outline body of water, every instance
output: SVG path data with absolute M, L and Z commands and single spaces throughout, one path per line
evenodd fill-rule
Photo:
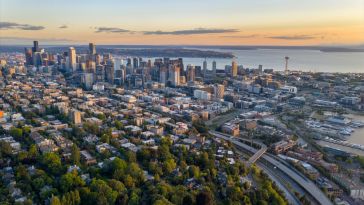
M 348 138 L 347 142 L 358 144 L 364 145 L 364 127 L 362 127 L 358 129 L 355 129 L 354 133 L 349 137 Z M 359 121 L 364 122 L 364 115 L 350 114 L 345 116 L 349 117 L 355 121 Z
M 263 65 L 263 69 L 272 69 L 282 71 L 285 67 L 285 56 L 290 57 L 288 65 L 290 70 L 296 70 L 318 72 L 364 72 L 364 52 L 322 52 L 318 50 L 276 49 L 239 50 L 219 49 L 205 49 L 195 48 L 201 50 L 209 50 L 223 52 L 230 52 L 236 56 L 236 60 L 240 66 L 241 65 L 247 68 L 258 68 L 259 65 Z M 226 65 L 231 65 L 232 59 L 211 58 L 207 58 L 208 69 L 212 69 L 212 63 L 214 59 L 217 63 L 217 69 L 224 69 Z M 206 59 L 200 58 L 183 58 L 185 66 L 189 64 L 197 65 L 202 67 L 203 61 Z

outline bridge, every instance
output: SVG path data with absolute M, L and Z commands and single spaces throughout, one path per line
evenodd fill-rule
M 261 149 L 257 150 L 254 148 L 247 145 L 244 148 L 252 153 L 254 153 L 249 159 L 247 163 L 248 167 L 249 166 L 254 163 L 267 151 L 267 147 L 265 144 L 257 142 L 253 142 L 247 139 L 244 139 L 238 138 L 233 140 L 238 141 L 245 143 L 243 144 L 248 143 L 253 143 L 259 146 L 260 148 Z M 216 136 L 221 136 L 220 138 L 228 137 L 228 138 L 232 140 L 231 137 L 233 136 L 226 135 L 226 134 L 214 131 L 210 131 L 210 134 L 212 134 Z M 234 138 L 236 138 L 235 136 Z

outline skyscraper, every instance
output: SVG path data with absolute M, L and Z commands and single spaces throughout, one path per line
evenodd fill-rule
M 216 73 L 217 67 L 215 59 L 212 63 L 212 72 L 214 77 L 216 77 Z
M 76 51 L 74 47 L 71 47 L 70 46 L 68 55 L 69 59 L 69 70 L 73 72 L 75 72 L 77 68 L 76 63 Z
M 26 48 L 25 49 L 25 53 L 26 65 L 33 65 L 33 56 L 32 58 L 33 52 L 32 54 L 32 49 Z
M 175 65 L 171 65 L 170 68 L 169 72 L 170 78 L 171 79 L 169 79 L 172 85 L 172 86 L 176 86 L 180 85 L 180 67 Z
M 89 90 L 91 89 L 94 82 L 94 74 L 92 73 L 83 73 L 81 76 L 81 83 L 84 87 L 85 89 Z
M 139 67 L 139 65 L 138 58 L 133 58 L 133 68 L 135 69 Z
M 35 52 L 39 52 L 39 48 L 38 41 L 34 41 L 33 44 L 32 52 L 34 53 Z
M 232 64 L 231 73 L 232 77 L 236 77 L 237 75 L 238 69 L 238 65 L 236 61 L 234 60 L 233 59 Z
M 203 76 L 206 77 L 207 73 L 207 62 L 205 59 L 203 62 Z
M 93 43 L 89 43 L 89 54 L 91 55 L 95 55 L 96 53 L 96 47 Z
M 105 77 L 107 82 L 111 84 L 115 83 L 114 82 L 115 75 L 114 66 L 112 65 L 106 65 L 105 68 Z
M 165 66 L 164 66 L 160 68 L 159 75 L 159 82 L 165 84 L 166 84 L 167 80 L 167 70 Z
M 187 65 L 187 82 L 193 81 L 191 82 L 195 81 L 195 66 L 193 65 L 189 65 L 191 64 Z

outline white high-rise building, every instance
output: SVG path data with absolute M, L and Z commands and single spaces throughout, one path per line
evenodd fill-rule
M 69 54 L 68 52 L 69 58 L 69 70 L 72 70 L 70 71 L 75 72 L 77 68 L 76 55 L 76 51 L 74 47 L 70 47 L 69 50 Z

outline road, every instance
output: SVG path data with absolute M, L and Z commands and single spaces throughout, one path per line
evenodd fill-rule
M 257 150 L 254 148 L 253 148 L 249 150 L 250 152 L 254 153 L 253 156 L 250 157 L 247 163 L 248 167 L 249 166 L 257 161 L 267 150 L 267 148 L 265 144 L 257 142 L 252 142 L 255 144 L 259 146 L 260 148 L 261 149 Z M 236 139 L 236 137 L 232 138 L 230 137 L 233 137 L 226 134 L 214 131 L 210 131 L 210 134 L 224 136 L 230 139 Z M 245 139 L 239 138 L 238 141 L 244 142 L 251 143 L 252 141 Z M 245 148 L 247 149 L 250 147 L 248 146 Z
M 286 174 L 304 189 L 308 193 L 319 203 L 323 205 L 331 205 L 332 203 L 322 191 L 310 180 L 304 176 L 301 175 L 294 170 L 288 167 L 282 163 L 278 161 L 272 157 L 262 154 L 262 158 L 272 165 Z M 213 135 L 216 137 L 229 141 L 235 145 L 239 148 L 246 150 L 247 150 L 252 153 L 256 153 L 258 150 L 243 143 L 236 140 L 233 136 L 229 137 L 228 137 L 212 131 L 209 133 Z
M 271 168 L 268 168 L 264 163 L 258 162 L 257 164 L 275 183 L 278 187 L 279 189 L 283 191 L 284 194 L 286 199 L 288 200 L 289 204 L 296 205 L 300 205 L 301 203 L 295 195 L 281 182 L 286 179 L 276 173 L 275 174 L 275 170 L 271 170 Z

